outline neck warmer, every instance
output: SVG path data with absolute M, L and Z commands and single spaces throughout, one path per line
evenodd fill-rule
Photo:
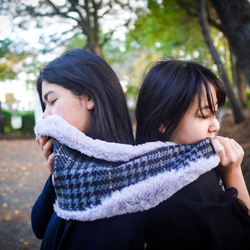
M 196 144 L 185 144 L 181 145 L 169 142 L 150 142 L 135 146 L 126 144 L 112 143 L 90 138 L 80 131 L 66 122 L 63 118 L 54 115 L 42 120 L 33 128 L 37 137 L 48 136 L 54 138 L 53 150 L 55 155 L 54 162 L 54 185 L 56 196 L 56 201 L 54 205 L 54 209 L 58 216 L 67 220 L 72 219 L 82 221 L 90 221 L 130 213 L 147 210 L 156 206 L 193 181 L 203 174 L 218 166 L 220 159 L 215 153 L 209 137 Z

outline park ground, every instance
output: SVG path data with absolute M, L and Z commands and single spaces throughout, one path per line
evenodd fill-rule
M 42 190 L 44 184 L 48 176 L 48 171 L 38 146 L 33 138 L 31 139 L 21 139 L 15 140 L 5 139 L 0 140 L 0 249 L 5 250 L 22 250 L 31 249 L 35 250 L 40 248 L 41 241 L 35 238 L 31 228 L 30 217 L 31 210 L 34 202 Z M 242 166 L 248 188 L 250 189 L 250 108 L 244 112 L 246 117 L 245 122 L 238 124 L 234 124 L 233 115 L 229 112 L 225 112 L 221 124 L 221 135 L 233 138 L 241 144 L 245 151 L 245 155 Z

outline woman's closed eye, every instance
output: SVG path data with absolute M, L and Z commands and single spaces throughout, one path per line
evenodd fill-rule
M 206 119 L 214 117 L 216 117 L 217 119 L 218 115 L 218 109 L 217 111 L 213 111 L 213 112 L 209 110 L 210 111 L 206 111 L 202 112 L 199 116 L 200 116 L 200 118 Z
M 57 100 L 58 99 L 54 99 L 54 100 L 50 102 L 50 106 L 52 106 Z
M 58 99 L 53 99 L 55 100 L 49 101 L 50 100 L 43 102 L 44 107 L 46 108 L 48 106 L 53 106 L 53 105 L 57 100 Z

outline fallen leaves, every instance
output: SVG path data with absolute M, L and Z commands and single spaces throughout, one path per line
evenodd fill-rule
M 46 165 L 39 147 L 34 140 L 0 140 L 0 249 L 40 249 L 40 240 L 36 239 L 32 231 L 30 218 L 32 206 L 40 193 L 49 174 Z

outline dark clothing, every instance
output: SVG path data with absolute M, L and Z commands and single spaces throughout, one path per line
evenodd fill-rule
M 163 249 L 176 250 L 180 249 L 201 250 L 227 250 L 250 249 L 250 217 L 236 199 L 237 191 L 234 189 L 224 192 L 219 184 L 218 179 L 214 169 L 199 178 L 194 182 L 185 187 L 170 198 L 155 208 L 148 210 L 147 243 L 147 250 L 158 250 Z
M 32 225 L 35 235 L 43 240 L 41 249 L 51 250 L 52 249 L 85 249 L 93 250 L 97 249 L 106 250 L 134 249 L 137 250 L 144 249 L 144 242 L 146 242 L 146 250 L 159 250 L 163 249 L 176 250 L 182 249 L 199 250 L 207 249 L 212 250 L 227 250 L 250 249 L 250 218 L 244 209 L 239 204 L 236 198 L 237 193 L 235 189 L 224 192 L 219 184 L 218 179 L 214 169 L 200 177 L 194 182 L 185 187 L 170 198 L 157 206 L 147 211 L 117 216 L 110 218 L 87 222 L 60 219 L 53 210 L 53 204 L 56 199 L 54 189 L 49 180 L 47 182 L 42 193 L 39 197 L 34 206 L 32 212 Z
M 49 178 L 43 191 L 34 205 L 32 212 L 32 227 L 35 234 L 38 238 L 43 239 L 41 249 L 49 250 L 56 249 L 60 249 L 75 250 L 79 249 L 94 250 L 100 249 L 101 250 L 125 250 L 132 249 L 137 250 L 144 249 L 146 221 L 142 212 L 117 216 L 110 218 L 87 222 L 83 222 L 72 220 L 65 220 L 60 218 L 53 210 L 53 204 L 55 201 L 55 193 L 54 188 L 51 184 Z

